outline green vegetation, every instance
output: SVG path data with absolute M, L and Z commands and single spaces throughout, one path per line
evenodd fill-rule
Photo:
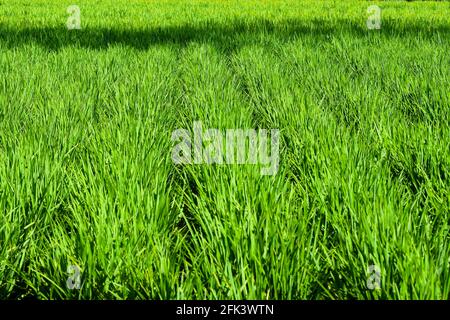
M 0 298 L 105 299 L 450 299 L 450 2 L 402 2 L 259 0 L 159 0 L 95 1 L 3 0 L 0 4 Z M 257 165 L 173 165 L 171 132 L 178 128 L 191 129 L 194 121 L 201 121 L 206 128 L 278 128 L 281 133 L 280 168 L 275 176 L 262 176 Z M 66 30 L 67 7 L 75 2 L 81 9 L 81 30 Z M 381 30 L 367 30 L 367 7 L 374 3 L 382 8 Z M 80 290 L 67 289 L 68 266 L 79 265 L 83 279 Z M 379 266 L 381 290 L 367 289 L 368 266 Z

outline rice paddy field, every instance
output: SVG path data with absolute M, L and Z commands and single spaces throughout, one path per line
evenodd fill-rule
M 0 299 L 450 299 L 450 1 L 431 1 L 193 0 L 108 0 L 100 1 L 0 0 Z M 279 166 L 275 175 L 261 175 L 259 165 L 217 164 L 174 165 L 171 134 L 178 128 L 192 129 L 194 121 L 201 121 L 204 128 L 231 129 L 278 129 L 280 133 Z M 68 31 L 69 5 L 78 5 L 82 28 Z M 370 5 L 381 7 L 380 29 L 367 28 Z

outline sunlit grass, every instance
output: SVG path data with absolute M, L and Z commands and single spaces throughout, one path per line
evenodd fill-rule
M 67 8 L 74 1 L 4 1 L 0 5 L 0 298 L 161 299 L 408 299 L 450 299 L 450 122 L 450 2 L 295 1 L 291 0 L 214 1 L 180 0 L 79 1 L 82 30 L 66 30 Z M 171 132 L 178 128 L 192 129 L 193 121 L 201 121 L 207 128 L 277 128 L 281 131 L 280 168 L 275 176 L 262 176 L 257 165 L 174 165 L 171 160 Z M 367 7 L 374 2 L 382 8 L 382 30 L 366 30 Z M 69 290 L 66 285 L 69 265 L 78 265 L 83 273 L 81 290 Z M 367 289 L 367 268 L 372 264 L 381 268 L 381 290 Z

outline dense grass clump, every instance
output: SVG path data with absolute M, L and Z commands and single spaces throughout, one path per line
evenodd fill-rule
M 75 1 L 81 11 L 81 30 L 66 30 L 67 10 L 72 1 L 6 0 L 0 3 L 0 298 L 105 299 L 450 299 L 450 2 L 404 2 L 257 0 L 167 0 Z M 257 165 L 173 165 L 171 133 L 178 128 L 192 129 L 193 121 L 201 121 L 206 128 L 279 129 L 281 134 L 280 166 L 276 176 L 262 176 Z M 382 22 L 380 30 L 367 30 L 367 6 L 374 4 L 382 8 Z M 68 268 L 72 264 L 81 268 L 81 289 L 67 288 Z M 370 290 L 367 285 L 370 265 L 380 269 L 380 289 Z

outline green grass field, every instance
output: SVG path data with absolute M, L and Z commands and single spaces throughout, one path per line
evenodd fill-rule
M 0 0 L 0 299 L 450 299 L 450 2 L 404 2 L 260 0 L 110 0 L 100 1 Z M 280 129 L 280 165 L 276 175 L 263 176 L 256 165 L 174 165 L 171 156 L 173 131 L 179 128 L 191 129 L 195 120 L 209 128 Z M 382 10 L 381 30 L 367 29 L 367 7 L 376 3 Z M 68 6 L 74 4 L 80 7 L 81 30 L 67 30 Z M 68 288 L 68 280 L 75 279 L 70 266 L 80 267 L 81 288 Z M 378 276 L 379 289 L 368 286 Z

